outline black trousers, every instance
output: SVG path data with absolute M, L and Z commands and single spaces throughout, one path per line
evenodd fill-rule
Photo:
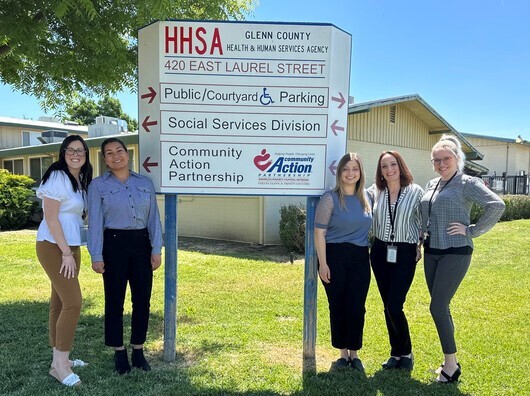
M 139 230 L 121 230 L 105 229 L 104 234 L 103 257 L 105 265 L 105 270 L 103 274 L 105 297 L 105 346 L 118 347 L 124 345 L 123 338 L 123 314 L 127 283 L 130 285 L 132 306 L 131 331 L 130 344 L 138 345 L 145 343 L 148 326 L 153 273 L 150 260 L 152 248 L 149 239 L 147 229 Z
M 326 258 L 330 271 L 331 279 L 330 283 L 322 282 L 327 295 L 330 313 L 331 339 L 332 346 L 339 349 L 359 350 L 362 346 L 365 311 L 365 304 L 370 282 L 370 269 L 368 247 L 363 247 L 348 243 L 327 243 L 326 248 Z
M 402 243 L 396 243 L 397 249 L 397 263 L 388 263 L 386 259 L 387 257 L 387 244 L 375 238 L 370 254 L 371 263 L 374 274 L 383 303 L 386 323 L 388 331 L 391 348 L 390 356 L 397 356 L 407 355 L 411 353 L 412 349 L 409 327 L 403 308 L 409 290 L 415 274 L 416 264 L 416 244 Z

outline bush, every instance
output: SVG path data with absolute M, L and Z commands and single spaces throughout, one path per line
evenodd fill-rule
M 500 219 L 500 221 L 508 221 L 520 219 L 530 219 L 530 196 L 522 195 L 504 195 L 500 197 L 502 198 L 506 206 L 505 210 L 503 214 Z M 483 210 L 476 204 L 473 204 L 471 212 L 471 223 L 476 223 L 479 217 L 483 214 Z
M 14 230 L 22 228 L 26 225 L 37 210 L 38 206 L 37 202 L 29 200 L 35 196 L 34 192 L 31 188 L 34 184 L 34 180 L 27 176 L 21 175 L 13 175 L 8 171 L 4 169 L 0 169 L 0 230 Z
M 291 204 L 282 206 L 280 210 L 280 215 L 281 215 L 279 227 L 280 238 L 284 246 L 291 252 L 299 253 L 303 254 L 305 251 L 305 238 L 306 216 L 306 207 L 300 204 L 298 205 Z

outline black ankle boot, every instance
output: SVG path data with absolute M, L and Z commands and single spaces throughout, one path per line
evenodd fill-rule
M 115 350 L 114 358 L 115 362 L 115 371 L 116 371 L 121 375 L 131 372 L 131 368 L 128 361 L 127 351 L 128 350 L 125 349 L 121 350 Z
M 150 371 L 151 369 L 150 365 L 149 364 L 146 360 L 143 353 L 143 349 L 134 349 L 133 347 L 132 352 L 132 365 L 133 367 L 141 369 L 145 371 Z

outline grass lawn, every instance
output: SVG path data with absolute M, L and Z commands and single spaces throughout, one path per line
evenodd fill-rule
M 529 295 L 530 219 L 497 224 L 492 231 L 475 241 L 476 249 L 470 269 L 451 306 L 457 330 L 458 357 L 463 369 L 459 386 L 433 384 L 433 371 L 443 360 L 437 334 L 428 310 L 429 300 L 421 261 L 406 304 L 416 361 L 413 373 L 381 371 L 380 365 L 388 356 L 389 348 L 381 303 L 373 276 L 368 298 L 364 342 L 361 357 L 366 367 L 366 376 L 352 372 L 328 373 L 331 361 L 337 359 L 339 353 L 331 347 L 327 303 L 323 289 L 319 284 L 318 299 L 317 374 L 304 376 L 302 369 L 303 259 L 290 264 L 288 254 L 277 254 L 278 249 L 242 247 L 231 244 L 223 245 L 212 241 L 205 244 L 182 243 L 178 256 L 177 360 L 170 364 L 163 362 L 163 268 L 155 273 L 150 330 L 146 347 L 154 371 L 147 373 L 134 370 L 130 375 L 120 376 L 113 373 L 113 351 L 103 345 L 103 292 L 101 276 L 91 270 L 87 251 L 83 247 L 83 265 L 80 275 L 84 304 L 71 357 L 89 361 L 89 367 L 76 370 L 84 384 L 78 388 L 68 390 L 47 374 L 52 355 L 47 343 L 47 328 L 49 281 L 36 259 L 34 245 L 36 231 L 0 232 L 0 368 L 0 395 L 21 395 L 288 395 L 530 395 L 530 370 Z M 130 317 L 130 302 L 126 306 L 126 341 Z

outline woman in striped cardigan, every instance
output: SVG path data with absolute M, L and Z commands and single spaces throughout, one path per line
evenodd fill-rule
M 395 151 L 384 151 L 379 158 L 377 167 L 375 184 L 367 190 L 373 201 L 373 216 L 372 233 L 374 240 L 370 254 L 372 268 L 384 306 L 384 313 L 391 347 L 389 359 L 382 365 L 385 370 L 398 368 L 411 370 L 414 364 L 410 334 L 407 319 L 402 308 L 415 274 L 416 264 L 421 259 L 421 240 L 420 236 L 421 224 L 420 202 L 424 192 L 420 186 L 412 183 L 413 177 L 401 155 Z

